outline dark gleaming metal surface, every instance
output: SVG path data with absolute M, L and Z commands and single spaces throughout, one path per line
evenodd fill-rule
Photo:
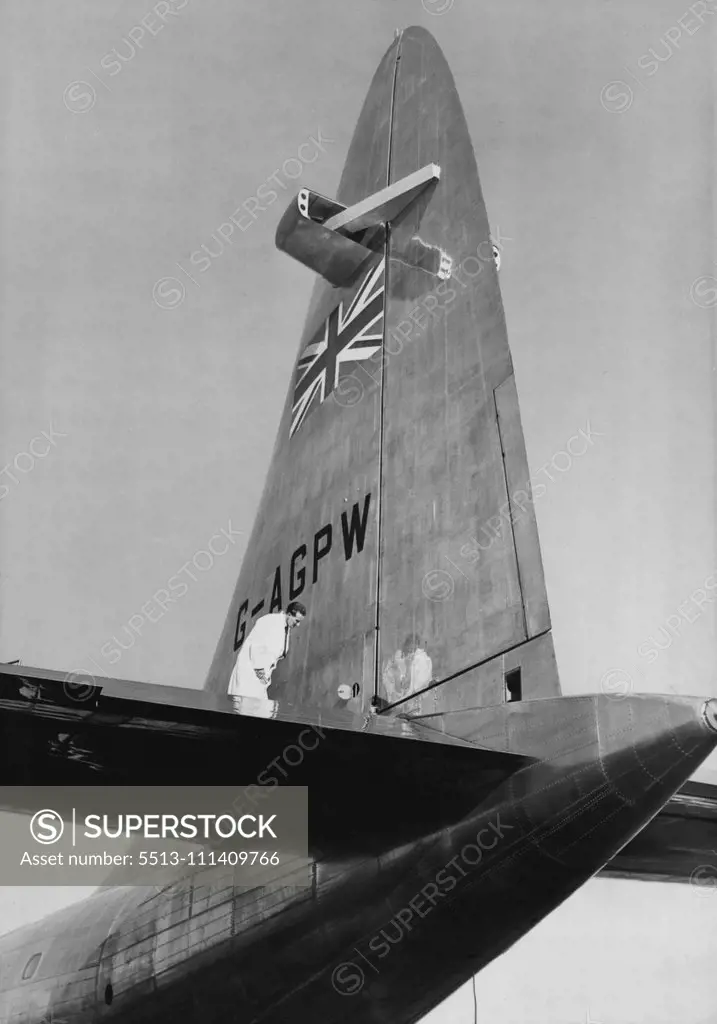
M 272 760 L 279 784 L 310 784 L 314 876 L 310 891 L 293 885 L 291 873 L 267 888 L 246 893 L 215 871 L 199 872 L 162 891 L 114 889 L 1 940 L 0 1020 L 39 1024 L 51 1009 L 54 1020 L 169 1023 L 180 1013 L 185 1024 L 237 1021 L 413 1021 L 507 947 L 606 863 L 643 827 L 716 744 L 717 736 L 705 723 L 702 700 L 644 696 L 615 701 L 603 696 L 536 701 L 531 742 L 545 751 L 542 758 L 479 748 L 482 724 L 495 744 L 495 709 L 478 709 L 471 715 L 471 743 L 459 745 L 435 730 L 432 742 L 326 728 L 319 744 L 282 780 L 282 744 L 293 743 L 305 725 L 206 713 L 230 725 L 187 736 L 164 728 L 155 719 L 173 720 L 175 708 L 103 697 L 85 722 L 87 742 L 104 735 L 107 763 L 101 773 L 66 760 L 65 769 L 83 781 L 141 782 L 154 756 L 167 757 L 177 782 L 248 782 L 247 771 Z M 31 745 L 26 770 L 36 765 L 36 782 L 49 777 L 37 745 L 63 705 L 35 705 L 24 715 L 10 713 L 6 697 L 2 717 L 5 733 Z M 38 972 L 30 982 L 20 980 L 25 963 L 37 952 L 44 953 Z M 122 731 L 104 719 L 131 708 Z M 503 711 L 525 720 L 529 705 Z M 276 731 L 276 747 L 267 750 L 266 731 Z M 522 732 L 507 725 L 514 746 Z

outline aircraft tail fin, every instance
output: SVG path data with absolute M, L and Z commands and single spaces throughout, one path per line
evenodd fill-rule
M 308 606 L 308 618 L 292 637 L 290 653 L 276 671 L 269 696 L 301 706 L 389 709 L 421 714 L 560 694 L 526 454 L 492 240 L 471 141 L 450 71 L 434 39 L 422 28 L 409 28 L 395 40 L 379 66 L 360 115 L 335 202 L 304 189 L 282 220 L 276 244 L 318 273 L 262 501 L 232 604 L 209 675 L 208 688 L 225 691 L 237 652 L 256 618 L 299 599 Z

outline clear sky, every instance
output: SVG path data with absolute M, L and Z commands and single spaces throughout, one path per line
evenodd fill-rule
M 536 506 L 563 690 L 572 693 L 616 687 L 701 694 L 715 693 L 715 602 L 700 598 L 717 566 L 715 546 L 714 209 L 714 4 L 662 0 L 513 0 L 274 0 L 261 4 L 237 0 L 57 4 L 8 0 L 0 44 L 5 148 L 0 173 L 2 284 L 0 320 L 0 659 L 201 687 L 252 525 L 312 283 L 311 273 L 276 252 L 272 240 L 279 216 L 301 183 L 332 194 L 372 72 L 398 26 L 421 22 L 435 34 L 453 70 L 473 138 L 491 223 L 502 245 L 501 278 L 530 466 L 546 489 Z M 595 882 L 512 952 L 481 975 L 478 987 L 493 1020 L 550 1021 L 671 1022 L 669 992 L 679 976 L 701 992 L 696 945 L 714 960 L 717 936 L 690 891 L 622 883 L 618 900 L 616 883 Z M 177 601 L 111 666 L 101 650 L 217 532 L 230 526 L 235 542 Z M 234 212 L 278 171 L 280 199 L 249 220 Z M 589 426 L 594 441 L 582 457 L 561 459 L 570 436 Z M 593 970 L 604 981 L 595 995 L 574 981 Z M 627 1007 L 655 997 L 649 1014 L 612 1003 L 616 985 Z M 223 245 L 218 230 L 234 213 L 242 224 Z M 684 1024 L 706 1021 L 708 1004 L 696 1002 Z M 628 971 L 621 933 L 636 937 Z M 16 896 L 15 905 L 33 914 L 33 898 Z M 717 783 L 715 758 L 704 776 Z

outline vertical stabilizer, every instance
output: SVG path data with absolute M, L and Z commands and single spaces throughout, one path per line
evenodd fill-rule
M 304 189 L 281 221 L 276 243 L 320 275 L 314 291 L 259 512 L 207 686 L 225 691 L 238 649 L 257 617 L 299 599 L 309 608 L 306 621 L 292 637 L 291 653 L 276 671 L 270 695 L 298 705 L 369 710 L 371 705 L 422 714 L 560 693 L 517 396 L 488 221 L 471 141 L 451 73 L 435 40 L 422 28 L 409 28 L 395 40 L 377 70 L 356 127 L 336 201 Z M 397 204 L 380 205 L 388 186 L 421 179 L 421 187 Z M 390 220 L 371 224 L 373 205 Z M 338 694 L 340 685 L 351 688 L 348 701 Z

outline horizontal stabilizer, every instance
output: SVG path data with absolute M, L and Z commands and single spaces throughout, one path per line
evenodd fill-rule
M 346 209 L 344 205 L 304 187 L 298 194 L 297 203 L 300 214 L 320 224 L 325 224 L 327 220 L 339 214 Z
M 332 202 L 303 189 L 289 206 L 280 221 L 276 232 L 275 243 L 278 249 L 286 253 L 322 277 L 335 287 L 344 287 L 352 281 L 372 254 L 368 248 L 330 229 L 312 217 L 311 213 L 316 207 L 321 208 L 321 203 L 316 203 L 317 198 L 328 204 Z
M 41 784 L 51 777 L 55 786 L 65 786 L 67 800 L 84 800 L 80 787 L 140 785 L 217 786 L 233 778 L 245 792 L 278 785 L 308 787 L 312 796 L 309 822 L 312 849 L 340 857 L 381 853 L 436 831 L 464 817 L 481 800 L 532 760 L 509 752 L 479 749 L 473 744 L 398 717 L 373 715 L 367 718 L 339 708 L 327 710 L 277 703 L 270 717 L 262 713 L 261 702 L 202 691 L 105 678 L 101 679 L 34 668 L 1 666 L 0 671 L 0 766 L 5 784 L 0 789 L 0 810 L 33 814 L 47 798 Z M 325 787 L 328 777 L 338 784 Z
M 335 287 L 345 287 L 351 284 L 372 253 L 372 249 L 362 243 L 368 240 L 366 236 L 399 216 L 432 184 L 439 180 L 440 166 L 430 163 L 348 207 L 306 188 L 302 189 L 287 209 L 278 226 L 275 239 L 277 248 L 291 256 L 321 276 Z
M 440 177 L 440 166 L 431 163 L 391 184 L 363 200 L 336 214 L 325 223 L 327 227 L 345 234 L 358 232 L 394 220 L 430 185 L 438 181 Z
M 717 786 L 690 781 L 670 799 L 658 816 L 608 863 L 601 874 L 617 877 L 653 881 L 689 882 L 695 889 L 696 895 L 712 896 L 717 888 Z

